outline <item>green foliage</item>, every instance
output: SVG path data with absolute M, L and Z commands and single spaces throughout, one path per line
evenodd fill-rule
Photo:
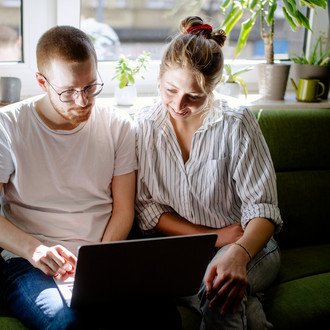
M 243 88 L 246 97 L 247 95 L 247 88 L 244 80 L 240 77 L 237 77 L 240 75 L 245 72 L 249 71 L 253 69 L 253 66 L 247 67 L 235 72 L 234 74 L 232 71 L 232 69 L 230 64 L 224 64 L 225 72 L 223 76 L 223 82 L 226 83 L 234 83 L 236 82 L 240 84 Z
M 304 51 L 302 52 L 302 56 L 299 56 L 294 53 L 291 55 L 295 56 L 290 58 L 294 63 L 301 64 L 317 65 L 321 66 L 330 65 L 330 43 L 325 51 L 323 51 L 323 40 L 325 40 L 324 35 L 325 34 L 320 34 L 319 39 L 318 37 L 317 41 L 309 58 L 308 59 Z
M 256 21 L 258 15 L 260 15 L 261 23 L 261 35 L 265 42 L 269 42 L 273 44 L 274 33 L 273 29 L 275 16 L 274 15 L 277 5 L 278 0 L 225 0 L 221 7 L 226 15 L 222 27 L 226 32 L 228 34 L 236 24 L 240 24 L 238 20 L 242 17 L 243 13 L 247 13 L 249 16 L 241 25 L 240 33 L 235 53 L 235 57 L 239 55 L 240 52 L 246 44 L 249 34 Z M 303 26 L 311 31 L 308 18 L 299 10 L 296 0 L 283 0 L 283 5 L 282 10 L 287 22 L 292 30 L 295 31 Z M 300 7 L 304 7 L 306 6 L 310 8 L 320 7 L 325 9 L 327 4 L 327 0 L 299 0 Z M 274 63 L 273 52 L 273 47 L 271 47 L 270 63 Z M 270 33 L 265 33 L 265 29 L 266 25 L 270 29 Z
M 147 67 L 150 61 L 150 53 L 144 52 L 138 57 L 136 61 L 129 60 L 129 56 L 125 55 L 121 55 L 118 60 L 115 69 L 115 76 L 111 79 L 117 79 L 119 82 L 119 88 L 122 88 L 126 86 L 135 84 L 135 80 L 134 76 L 140 73 L 141 70 L 147 70 Z M 141 76 L 142 80 L 145 77 Z M 135 66 L 132 64 L 135 63 Z

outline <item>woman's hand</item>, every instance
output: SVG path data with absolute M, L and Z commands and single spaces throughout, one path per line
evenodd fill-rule
M 35 249 L 30 261 L 33 266 L 43 271 L 46 275 L 53 276 L 63 276 L 69 273 L 73 273 L 77 259 L 75 255 L 61 245 L 57 245 L 52 247 L 48 247 L 44 245 L 40 245 Z
M 235 312 L 239 305 L 244 295 L 248 283 L 246 267 L 248 262 L 250 261 L 249 257 L 241 247 L 232 245 L 225 254 L 213 261 L 209 268 L 204 280 L 206 287 L 206 295 L 209 300 L 210 298 L 210 308 L 213 308 L 217 304 L 222 304 L 220 312 L 222 316 L 230 311 Z
M 244 232 L 242 228 L 241 223 L 237 223 L 221 229 L 217 229 L 216 232 L 218 236 L 216 242 L 215 246 L 218 248 L 222 247 L 229 244 L 233 243 L 240 239 L 243 235 Z

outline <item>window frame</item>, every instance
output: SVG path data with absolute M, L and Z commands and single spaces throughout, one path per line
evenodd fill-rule
M 23 98 L 40 94 L 41 90 L 36 81 L 35 76 L 35 72 L 37 72 L 35 51 L 38 40 L 43 33 L 50 28 L 57 25 L 71 25 L 79 28 L 80 22 L 80 0 L 26 0 L 22 1 L 23 45 L 24 63 L 16 63 L 6 62 L 0 63 L 1 76 L 14 76 L 19 77 L 22 81 L 22 90 L 21 94 Z M 152 60 L 149 69 L 144 75 L 145 79 L 137 78 L 136 82 L 139 95 L 156 95 L 158 83 L 157 81 L 160 61 Z M 114 72 L 115 62 L 99 62 L 99 71 L 105 84 L 102 96 L 113 96 L 116 82 L 112 80 Z M 312 30 L 317 31 L 324 31 L 327 36 L 329 27 L 328 11 L 319 8 L 315 11 L 311 10 L 310 21 Z M 258 93 L 258 78 L 255 70 L 245 73 L 243 77 L 247 85 L 249 93 Z M 232 63 L 234 71 L 246 66 L 255 65 L 263 61 L 251 60 L 244 60 L 238 59 L 234 61 L 227 59 L 226 62 Z M 308 31 L 306 41 L 306 52 L 309 53 L 319 33 L 314 34 Z M 328 24 L 323 24 L 326 19 Z M 290 83 L 287 88 L 290 89 Z

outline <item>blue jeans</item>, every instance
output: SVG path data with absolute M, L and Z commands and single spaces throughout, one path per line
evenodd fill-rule
M 40 270 L 34 267 L 26 260 L 22 258 L 12 258 L 5 262 L 3 268 L 3 291 L 6 303 L 14 314 L 18 318 L 30 329 L 84 329 L 83 322 L 79 319 L 77 311 L 69 308 L 63 300 L 52 277 L 47 276 Z
M 238 309 L 235 313 L 228 313 L 224 316 L 220 315 L 221 304 L 211 309 L 208 306 L 210 301 L 206 297 L 206 288 L 204 282 L 201 287 L 199 294 L 202 317 L 201 330 L 212 329 L 245 329 L 251 329 L 255 330 L 268 329 L 273 329 L 272 324 L 268 322 L 264 313 L 260 299 L 260 293 L 264 292 L 276 278 L 280 267 L 280 254 L 276 241 L 272 238 L 268 243 L 266 247 L 262 250 L 251 260 L 247 266 L 248 287 Z M 227 245 L 218 250 L 213 260 L 224 254 L 231 245 Z
M 108 329 L 131 329 L 138 327 L 145 329 L 181 329 L 181 318 L 172 299 L 161 299 L 149 301 L 146 299 L 126 297 L 124 301 L 118 301 L 114 304 L 104 306 L 96 305 L 83 309 L 76 310 L 68 307 L 62 298 L 52 277 L 47 276 L 40 270 L 34 267 L 26 260 L 22 258 L 12 258 L 4 263 L 3 270 L 3 291 L 5 300 L 8 306 L 17 318 L 30 329 L 47 329 L 51 330 L 60 329 L 95 329 L 99 328 Z

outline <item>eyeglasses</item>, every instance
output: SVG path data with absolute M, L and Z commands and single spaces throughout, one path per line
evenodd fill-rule
M 99 72 L 98 73 L 102 83 L 98 83 L 87 86 L 83 89 L 81 90 L 77 90 L 73 89 L 65 90 L 64 91 L 60 93 L 56 91 L 56 90 L 44 75 L 40 73 L 40 74 L 47 82 L 58 95 L 61 102 L 67 103 L 68 102 L 72 102 L 77 99 L 80 93 L 83 93 L 85 97 L 90 98 L 97 96 L 102 91 L 104 84 Z

